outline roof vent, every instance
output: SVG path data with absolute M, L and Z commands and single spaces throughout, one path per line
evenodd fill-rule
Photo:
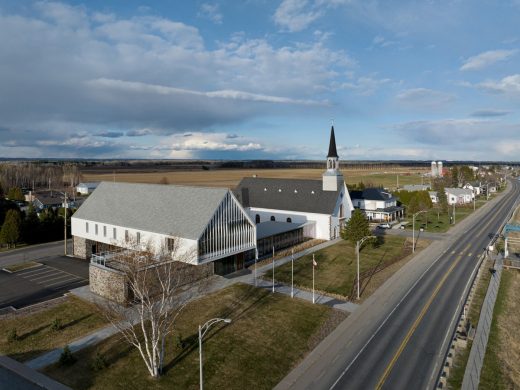
M 267 191 L 267 188 L 264 188 L 264 191 Z
M 298 193 L 298 192 L 295 188 L 294 193 Z
M 282 192 L 282 189 L 278 189 L 279 192 Z
M 316 193 L 312 190 L 311 193 L 312 194 Z

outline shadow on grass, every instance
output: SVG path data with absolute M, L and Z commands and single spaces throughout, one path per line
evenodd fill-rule
M 6 355 L 11 358 L 20 362 L 26 362 L 46 353 L 50 351 L 50 349 L 43 349 L 39 350 L 33 350 L 22 352 L 10 353 Z
M 21 341 L 22 341 L 28 338 L 37 334 L 46 329 L 50 326 L 50 324 L 46 324 L 41 326 L 23 334 L 19 336 L 18 340 Z
M 67 328 L 71 327 L 78 324 L 87 319 L 91 317 L 92 317 L 93 314 L 91 313 L 84 316 L 71 321 L 63 325 L 61 329 L 63 330 Z

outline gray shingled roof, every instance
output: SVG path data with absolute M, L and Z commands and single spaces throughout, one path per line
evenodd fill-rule
M 382 201 L 393 200 L 394 197 L 389 193 L 378 188 L 367 188 L 363 190 L 356 190 L 350 191 L 350 196 L 352 200 L 357 199 L 371 200 Z
M 229 189 L 164 185 L 102 182 L 75 213 L 72 218 L 84 219 L 101 223 L 106 223 L 138 230 L 146 231 L 191 239 L 197 239 L 203 232 L 218 206 L 222 202 Z
M 244 178 L 233 192 L 244 207 L 250 207 L 294 211 L 324 214 L 332 214 L 336 205 L 340 191 L 322 191 L 322 180 L 281 179 L 267 178 Z

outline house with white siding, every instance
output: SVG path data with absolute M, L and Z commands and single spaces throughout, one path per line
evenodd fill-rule
M 471 189 L 457 188 L 445 188 L 445 194 L 446 192 L 447 200 L 449 205 L 458 204 L 467 204 L 473 201 L 473 199 L 475 196 Z

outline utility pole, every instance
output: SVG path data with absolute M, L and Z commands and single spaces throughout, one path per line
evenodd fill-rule
M 67 194 L 68 193 L 64 192 L 64 253 L 66 257 L 67 255 Z

